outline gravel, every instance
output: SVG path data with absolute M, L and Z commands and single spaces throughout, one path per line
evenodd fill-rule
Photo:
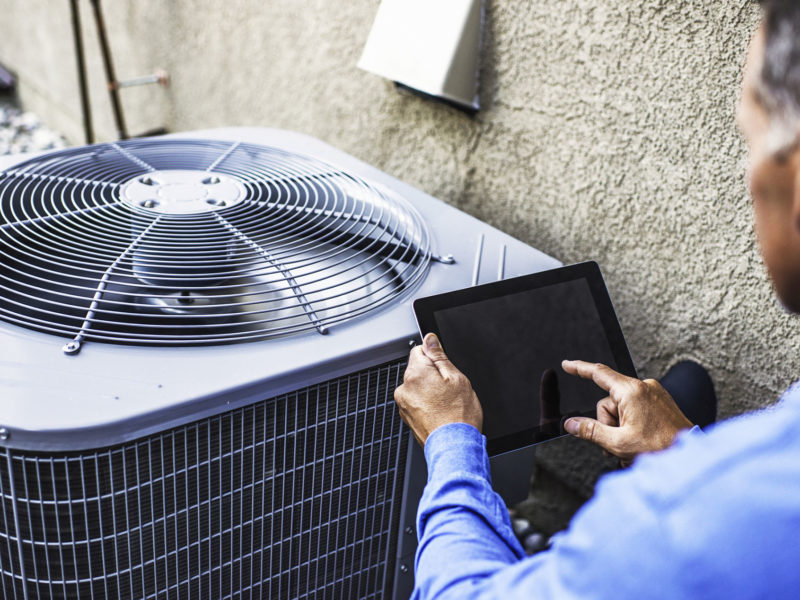
M 4 155 L 66 148 L 67 142 L 62 135 L 45 127 L 35 113 L 22 111 L 11 103 L 0 98 L 0 155 Z

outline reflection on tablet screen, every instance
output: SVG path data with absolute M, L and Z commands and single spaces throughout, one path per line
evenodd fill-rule
M 562 424 L 565 417 L 579 415 L 594 416 L 596 403 L 605 395 L 593 382 L 566 375 L 560 366 L 563 359 L 578 359 L 606 364 L 615 369 L 617 364 L 588 283 L 585 279 L 576 279 L 490 299 L 434 311 L 433 315 L 445 350 L 453 363 L 468 376 L 482 404 L 484 413 L 484 433 L 487 437 L 490 455 L 528 443 L 545 440 L 563 433 Z

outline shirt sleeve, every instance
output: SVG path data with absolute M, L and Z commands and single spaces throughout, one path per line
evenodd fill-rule
M 526 558 L 512 532 L 504 503 L 491 489 L 485 440 L 476 429 L 464 424 L 447 425 L 430 434 L 425 449 L 429 480 L 418 510 L 419 545 L 416 560 L 415 600 L 580 600 L 701 598 L 708 600 L 779 598 L 787 600 L 797 598 L 800 524 L 797 508 L 800 503 L 800 436 L 800 404 L 786 403 L 757 417 L 738 417 L 702 432 L 698 427 L 681 433 L 670 450 L 639 456 L 631 468 L 604 475 L 597 484 L 595 495 L 574 516 L 567 531 L 554 535 L 549 549 Z
M 639 468 L 605 476 L 598 486 L 600 492 L 578 512 L 568 531 L 552 537 L 550 549 L 527 558 L 512 530 L 507 510 L 501 498 L 492 490 L 484 437 L 472 426 L 460 423 L 443 426 L 430 435 L 425 446 L 428 481 L 417 512 L 419 541 L 416 557 L 414 600 L 560 599 L 592 599 L 626 597 L 672 598 L 682 577 L 673 567 L 677 562 L 664 564 L 663 556 L 673 554 L 674 549 L 662 547 L 669 536 L 664 535 L 662 520 L 669 512 L 662 499 L 651 493 L 651 487 L 665 476 L 663 469 Z M 682 433 L 679 440 L 703 438 L 703 432 L 698 428 Z
M 427 439 L 424 450 L 428 467 L 428 481 L 420 503 L 417 518 L 419 541 L 415 562 L 415 599 L 442 598 L 465 598 L 474 585 L 504 567 L 515 563 L 526 555 L 514 535 L 506 505 L 491 486 L 485 437 L 473 426 L 462 423 L 454 423 L 437 428 Z

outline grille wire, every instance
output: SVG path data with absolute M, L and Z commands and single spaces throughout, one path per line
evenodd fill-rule
M 389 597 L 393 582 L 409 435 L 404 431 L 392 397 L 406 367 L 404 358 L 200 420 L 107 448 L 56 454 L 3 449 L 0 453 L 0 598 L 13 599 L 85 600 L 123 598 L 158 600 L 275 598 L 280 599 L 373 599 Z
M 148 345 L 193 345 L 233 343 L 315 331 L 325 334 L 329 327 L 384 306 L 414 288 L 425 277 L 430 261 L 429 232 L 419 213 L 405 201 L 383 188 L 322 161 L 276 148 L 238 142 L 144 139 L 72 149 L 38 157 L 0 173 L 0 320 L 70 339 L 64 352 L 77 353 L 85 341 Z

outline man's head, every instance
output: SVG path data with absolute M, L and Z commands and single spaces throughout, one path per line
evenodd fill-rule
M 748 54 L 738 115 L 739 124 L 750 151 L 750 187 L 754 205 L 756 228 L 765 261 L 780 299 L 791 311 L 800 312 L 800 3 L 795 0 L 762 0 L 764 21 L 752 40 Z

